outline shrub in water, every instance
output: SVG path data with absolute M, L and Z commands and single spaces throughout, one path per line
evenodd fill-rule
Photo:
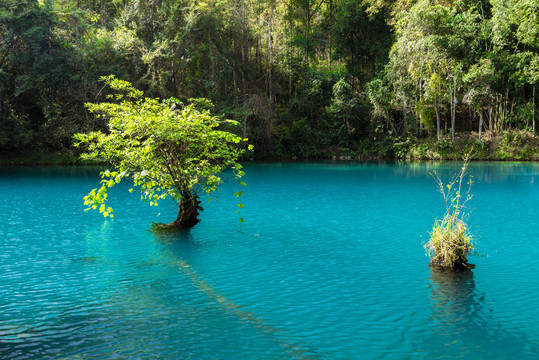
M 424 246 L 430 258 L 430 265 L 452 269 L 464 268 L 468 268 L 467 257 L 474 249 L 473 239 L 466 224 L 465 219 L 467 215 L 464 211 L 465 205 L 472 197 L 470 193 L 472 182 L 471 176 L 467 182 L 467 190 L 463 197 L 463 184 L 465 181 L 466 171 L 472 154 L 468 154 L 464 159 L 464 163 L 459 173 L 456 174 L 448 184 L 444 184 L 441 179 L 435 171 L 432 174 L 444 199 L 446 206 L 446 213 L 442 220 L 436 220 L 430 235 L 430 239 Z

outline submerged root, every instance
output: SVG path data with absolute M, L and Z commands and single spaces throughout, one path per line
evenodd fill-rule
M 184 223 L 180 221 L 176 220 L 170 223 L 152 223 L 152 230 L 155 231 L 164 231 L 166 232 L 171 231 L 169 232 L 179 231 L 191 228 L 192 227 L 201 221 L 198 219 L 196 219 L 189 223 Z
M 459 271 L 467 271 L 472 269 L 476 267 L 474 266 L 476 265 L 468 263 L 466 259 L 464 261 L 462 260 L 457 260 L 452 263 L 449 267 L 446 262 L 442 259 L 436 256 L 430 259 L 429 265 L 431 268 L 443 270 L 450 269 L 448 270 Z

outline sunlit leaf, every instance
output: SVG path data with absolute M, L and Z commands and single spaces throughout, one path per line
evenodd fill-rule
M 84 199 L 85 204 L 95 210 L 99 205 L 100 211 L 112 217 L 112 209 L 105 207 L 109 189 L 128 177 L 133 183 L 133 187 L 128 190 L 132 194 L 136 187 L 141 193 L 140 199 L 144 202 L 149 201 L 151 206 L 158 206 L 158 199 L 164 199 L 169 195 L 178 202 L 184 194 L 189 194 L 196 200 L 190 204 L 197 204 L 199 194 L 207 193 L 210 199 L 221 183 L 221 173 L 228 167 L 232 168 L 237 179 L 245 175 L 238 161 L 243 152 L 241 144 L 247 140 L 227 131 L 216 130 L 221 120 L 208 111 L 211 103 L 204 99 L 199 99 L 186 106 L 172 99 L 163 101 L 145 97 L 143 92 L 134 88 L 131 84 L 110 75 L 102 78 L 115 93 L 114 98 L 122 101 L 85 104 L 89 111 L 100 115 L 104 115 L 108 122 L 108 133 L 94 132 L 87 134 L 76 134 L 75 138 L 88 150 L 81 156 L 87 160 L 107 161 L 111 167 L 101 173 L 102 181 L 100 188 L 92 190 Z M 236 198 L 243 195 L 242 191 L 235 193 Z M 246 186 L 245 182 L 238 181 L 239 186 Z M 230 126 L 238 122 L 231 121 Z

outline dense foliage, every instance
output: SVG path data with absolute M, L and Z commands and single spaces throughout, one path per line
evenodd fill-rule
M 421 149 L 422 144 L 441 153 L 472 131 L 479 148 L 500 143 L 518 129 L 524 138 L 536 133 L 536 89 L 539 77 L 539 0 L 263 0 L 158 0 L 152 1 L 130 0 L 3 0 L 0 4 L 0 152 L 69 149 L 72 133 L 106 129 L 104 120 L 87 114 L 83 103 L 104 101 L 107 92 L 99 81 L 99 77 L 113 74 L 132 83 L 152 97 L 185 99 L 205 97 L 216 103 L 215 111 L 240 123 L 238 135 L 251 138 L 258 157 L 278 156 L 317 157 L 337 155 L 402 156 L 429 155 Z
M 247 140 L 221 129 L 228 122 L 211 115 L 207 108 L 212 106 L 207 100 L 193 99 L 193 104 L 185 106 L 173 98 L 161 102 L 156 99 L 144 97 L 143 92 L 134 88 L 127 82 L 111 77 L 106 78 L 107 84 L 116 92 L 109 102 L 87 104 L 90 111 L 106 119 L 108 126 L 107 133 L 99 131 L 76 134 L 77 145 L 84 148 L 83 158 L 87 160 L 96 160 L 110 164 L 112 168 L 101 173 L 101 188 L 92 190 L 85 198 L 85 204 L 90 209 L 98 209 L 105 216 L 112 216 L 113 209 L 107 205 L 108 190 L 121 182 L 125 177 L 133 181 L 132 193 L 137 188 L 140 192 L 141 200 L 149 202 L 151 206 L 157 206 L 160 200 L 170 197 L 177 201 L 179 208 L 177 219 L 171 224 L 175 227 L 189 227 L 197 224 L 200 207 L 200 195 L 204 193 L 209 195 L 216 190 L 222 181 L 222 171 L 230 166 L 239 180 L 243 174 L 238 159 L 245 150 L 237 144 Z M 240 190 L 235 196 L 241 196 Z

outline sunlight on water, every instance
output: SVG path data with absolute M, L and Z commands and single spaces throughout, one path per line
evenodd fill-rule
M 459 163 L 310 163 L 302 164 L 247 164 L 243 216 L 247 223 L 239 224 L 233 180 L 224 184 L 217 202 L 205 203 L 201 222 L 195 228 L 176 234 L 157 234 L 149 231 L 151 222 L 168 222 L 177 216 L 173 202 L 154 208 L 139 203 L 137 196 L 129 196 L 127 183 L 112 190 L 116 219 L 107 221 L 97 213 L 84 212 L 82 197 L 99 182 L 97 168 L 0 168 L 0 209 L 3 215 L 0 232 L 0 359 L 92 359 L 117 358 L 214 359 L 535 359 L 538 355 L 539 334 L 537 297 L 539 266 L 535 244 L 539 194 L 539 165 L 523 163 L 473 163 L 470 170 L 475 180 L 470 221 L 480 255 L 470 259 L 476 266 L 473 272 L 456 274 L 430 271 L 422 246 L 435 218 L 443 215 L 444 203 L 429 172 L 436 169 L 445 179 L 458 170 Z

